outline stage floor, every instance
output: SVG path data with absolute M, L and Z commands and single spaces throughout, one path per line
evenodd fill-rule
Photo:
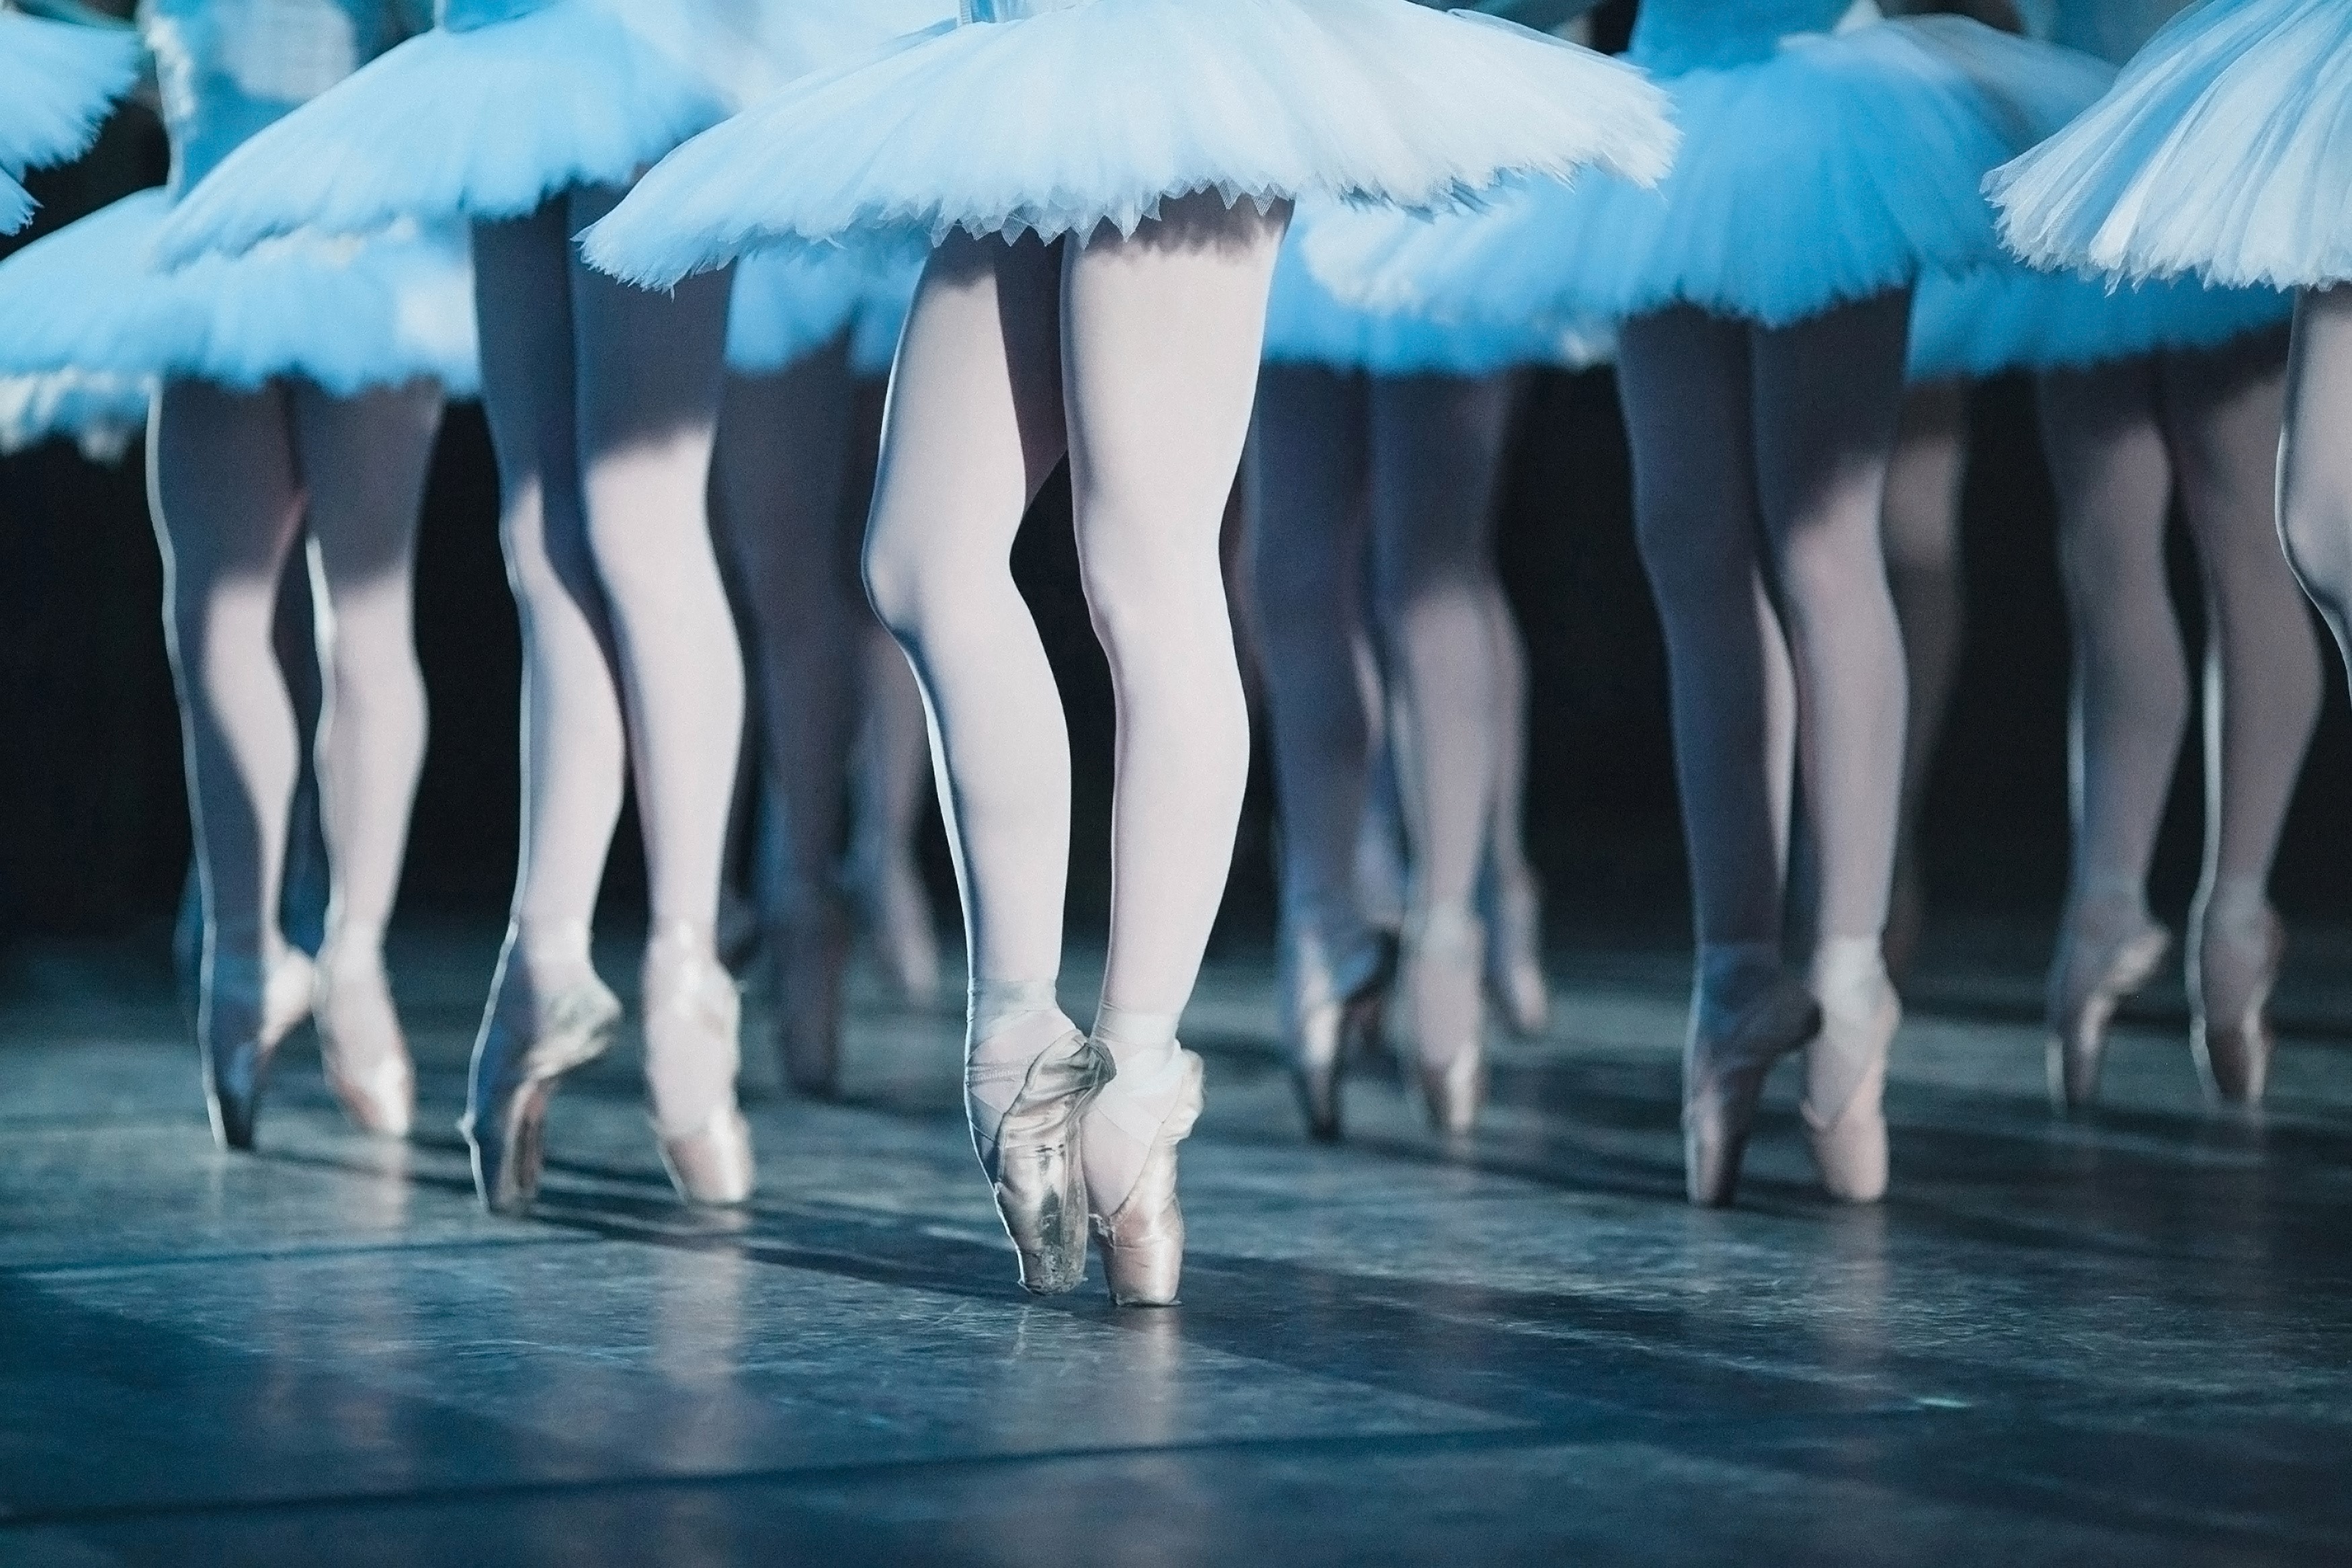
M 698 1219 L 670 1200 L 626 1060 L 608 1060 L 558 1100 L 542 1213 L 526 1223 L 480 1214 L 452 1125 L 494 932 L 410 936 L 394 954 L 424 1065 L 422 1133 L 406 1147 L 346 1133 L 301 1035 L 273 1087 L 256 1157 L 214 1151 L 172 999 L 152 967 L 64 955 L 17 960 L 0 1017 L 0 1563 L 2264 1563 L 2352 1562 L 2352 1053 L 2323 1038 L 2291 1041 L 2261 1123 L 2205 1110 L 2180 1032 L 2165 1016 L 2122 1031 L 2098 1114 L 2063 1122 L 2045 1110 L 2031 970 L 1948 975 L 1918 988 L 1894 1072 L 1895 1193 L 1883 1208 L 1842 1211 L 1814 1196 L 1783 1070 L 1736 1211 L 1699 1214 L 1682 1204 L 1676 1118 L 1680 958 L 1565 956 L 1550 1036 L 1499 1047 L 1490 1124 L 1466 1152 L 1442 1148 L 1389 1082 L 1351 1089 L 1347 1145 L 1305 1145 L 1274 1055 L 1268 964 L 1214 965 L 1188 1029 L 1210 1061 L 1210 1106 L 1183 1161 L 1192 1247 L 1181 1310 L 1114 1312 L 1095 1281 L 1069 1298 L 1024 1300 L 957 1113 L 955 1020 L 887 1005 L 861 980 L 843 1103 L 764 1098 L 752 1110 L 762 1189 L 749 1215 Z

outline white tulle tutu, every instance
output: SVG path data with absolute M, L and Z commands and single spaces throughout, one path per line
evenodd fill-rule
M 92 374 L 69 371 L 33 376 L 0 376 L 0 455 L 14 454 L 51 439 L 71 440 L 92 462 L 118 462 L 144 427 L 157 382 L 151 377 Z
M 1316 196 L 1435 210 L 1472 198 L 1515 172 L 1565 178 L 1593 165 L 1646 181 L 1662 174 L 1674 147 L 1661 94 L 1636 72 L 1598 55 L 1492 19 L 1444 14 L 1402 0 L 1089 0 L 1065 10 L 942 27 L 792 86 L 671 154 L 587 238 L 591 263 L 631 280 L 661 286 L 762 246 L 830 242 L 863 233 L 914 233 L 933 243 L 958 227 L 977 235 L 1130 233 L 1171 197 L 1213 190 L 1229 203 Z
M 2116 287 L 2069 274 L 2042 273 L 2014 263 L 1982 268 L 1959 276 L 1931 274 L 1922 277 L 1914 298 L 1909 350 L 1909 377 L 1916 382 L 2076 368 L 2160 351 L 2211 349 L 2252 332 L 2283 326 L 2292 314 L 2292 297 L 2277 290 L 2210 288 L 2190 279 Z
M 2139 278 L 2197 273 L 2218 285 L 2296 287 L 2352 279 L 2352 6 L 2342 0 L 2211 0 L 2168 25 L 2131 63 L 2107 94 L 2064 131 L 1998 172 L 1988 184 L 2002 212 L 2002 235 L 2029 262 Z
M 165 191 L 134 193 L 0 261 L 0 375 L 42 375 L 68 371 L 86 376 L 181 377 L 248 389 L 278 376 L 306 379 L 338 395 L 430 376 L 457 395 L 472 395 L 478 385 L 470 272 L 462 238 L 448 231 L 387 235 L 365 241 L 293 236 L 237 258 L 205 257 L 179 271 L 163 272 L 150 259 L 153 239 L 171 205 Z
M 139 40 L 132 33 L 49 21 L 0 9 L 0 234 L 15 233 L 28 223 L 36 204 L 17 178 L 27 170 L 68 160 L 87 150 L 113 103 L 136 82 L 140 55 Z
M 1340 300 L 1314 277 L 1301 252 L 1308 235 L 1328 214 L 1320 210 L 1301 213 L 1277 262 L 1268 304 L 1263 359 L 1268 364 L 1310 366 L 1381 375 L 1433 374 L 1482 376 L 1520 367 L 1539 366 L 1575 370 L 1607 361 L 1614 346 L 1606 331 L 1581 332 L 1526 323 L 1440 319 L 1428 314 L 1373 312 Z
M 1344 296 L 1378 308 L 1413 309 L 1452 300 L 1476 316 L 1501 320 L 1613 320 L 1681 303 L 1778 326 L 1914 281 L 1929 269 L 1961 270 L 1998 255 L 1991 213 L 1978 190 L 1984 172 L 2063 124 L 2105 85 L 2111 67 L 1949 16 L 1869 24 L 1839 35 L 1807 34 L 1730 64 L 1696 66 L 1664 78 L 1685 138 L 1672 172 L 1654 193 L 1610 179 L 1515 191 L 1478 223 L 1431 225 L 1384 214 L 1359 214 L 1324 227 L 1306 253 L 1318 274 Z
M 0 172 L 13 174 L 71 159 L 88 149 L 115 100 L 131 89 L 137 78 L 141 51 L 138 37 L 127 29 L 100 28 L 36 18 L 0 9 Z
M 442 26 L 395 47 L 246 142 L 187 197 L 163 234 L 162 256 L 174 265 L 207 251 L 240 252 L 266 239 L 302 230 L 331 234 L 372 234 L 405 216 L 425 222 L 520 217 L 567 188 L 622 185 L 682 141 L 797 75 L 877 43 L 903 18 L 937 14 L 937 0 L 554 0 L 502 8 L 524 14 L 459 31 Z

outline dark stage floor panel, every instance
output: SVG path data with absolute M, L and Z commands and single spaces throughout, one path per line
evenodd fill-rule
M 1210 1061 L 1210 1104 L 1183 1163 L 1192 1245 L 1181 1309 L 1116 1312 L 1090 1283 L 1051 1301 L 1024 1299 L 958 1114 L 956 1019 L 889 1002 L 860 970 L 841 1103 L 785 1099 L 749 1022 L 761 1194 L 747 1214 L 696 1217 L 670 1198 L 625 1050 L 558 1099 L 541 1214 L 522 1223 L 478 1212 L 453 1124 L 494 931 L 407 936 L 392 956 L 423 1063 L 421 1134 L 405 1146 L 347 1132 L 324 1091 L 306 1032 L 288 1049 L 252 1157 L 212 1148 L 172 995 L 150 967 L 81 956 L 19 958 L 0 1003 L 0 1564 L 79 1564 L 1637 1563 L 2290 1563 L 2352 1561 L 2352 1057 L 2324 977 L 2294 995 L 2271 1107 L 2258 1119 L 2207 1108 L 2166 1000 L 2121 1030 L 2103 1110 L 2067 1121 L 2046 1110 L 2031 971 L 1948 963 L 1917 984 L 1894 1070 L 1895 1193 L 1881 1208 L 1841 1210 L 1812 1191 L 1787 1068 L 1775 1082 L 1738 1210 L 1695 1213 L 1681 1202 L 1676 1087 L 1684 958 L 1672 953 L 1560 954 L 1552 1030 L 1496 1050 L 1496 1104 L 1475 1143 L 1452 1149 L 1425 1133 L 1392 1077 L 1368 1071 L 1350 1090 L 1344 1146 L 1303 1143 L 1275 1052 L 1269 961 L 1214 964 L 1187 1028 Z

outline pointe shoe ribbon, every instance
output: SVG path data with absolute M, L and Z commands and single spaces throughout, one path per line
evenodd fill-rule
M 1102 1255 L 1111 1301 L 1118 1306 L 1171 1306 L 1178 1303 L 1186 1230 L 1177 1192 L 1178 1146 L 1191 1133 L 1204 1104 L 1204 1066 L 1199 1055 L 1178 1046 L 1168 1064 L 1146 1082 L 1097 1105 L 1095 1115 L 1113 1131 L 1147 1147 L 1139 1175 L 1114 1207 L 1088 1193 L 1091 1226 Z
M 971 1071 L 967 1080 L 967 1110 L 976 1153 L 990 1178 L 1000 1218 L 1019 1255 L 1020 1283 L 1034 1294 L 1057 1294 L 1076 1288 L 1084 1279 L 1087 1247 L 1087 1207 L 1080 1141 L 1083 1117 L 1101 1088 L 1116 1074 L 1110 1058 L 1074 1027 L 1060 1035 L 1023 1067 Z M 971 1092 L 1017 1071 L 1020 1083 L 1002 1114 L 992 1113 L 987 1096 Z

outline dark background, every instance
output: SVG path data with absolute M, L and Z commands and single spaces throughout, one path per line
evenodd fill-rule
M 160 569 L 147 518 L 139 455 L 107 468 L 54 444 L 0 462 L 0 943 L 91 937 L 159 942 L 182 883 L 189 846 L 175 718 L 160 631 Z M 1504 493 L 1499 542 L 1505 576 L 1528 635 L 1533 702 L 1528 816 L 1531 850 L 1549 884 L 1555 941 L 1674 941 L 1685 929 L 1682 855 L 1674 802 L 1661 643 L 1632 543 L 1627 465 L 1610 375 L 1539 376 L 1526 397 Z M 2025 382 L 2007 380 L 1980 388 L 1965 516 L 1972 626 L 1960 689 L 1926 812 L 1931 921 L 1977 916 L 2038 929 L 2053 920 L 2065 867 L 2065 634 L 2053 547 L 2053 509 Z M 509 895 L 515 852 L 518 642 L 495 539 L 496 479 L 478 410 L 461 405 L 449 415 L 425 507 L 416 622 L 434 725 L 401 904 L 403 917 L 496 918 Z M 1056 481 L 1029 520 L 1015 557 L 1071 706 L 1078 815 L 1071 914 L 1086 932 L 1105 906 L 1111 714 L 1107 676 L 1078 596 L 1064 487 Z M 2330 656 L 2332 694 L 2281 858 L 2277 897 L 2290 922 L 2341 924 L 2352 914 L 2352 839 L 2338 806 L 2352 780 L 2352 746 L 2340 670 Z M 163 174 L 164 145 L 152 117 L 136 107 L 118 116 L 89 160 L 32 183 L 46 205 L 28 239 Z M 1272 921 L 1264 747 L 1221 941 L 1262 940 Z M 2200 785 L 2193 746 L 2185 750 L 2155 876 L 2158 909 L 2179 912 L 2196 877 Z M 615 915 L 635 908 L 642 882 L 633 823 L 623 824 L 606 891 Z M 2193 564 L 2175 528 L 2175 592 L 2193 643 L 2201 637 Z M 1601 13 L 1601 43 L 1622 43 L 1630 5 Z M 944 853 L 933 829 L 929 865 L 950 911 Z

